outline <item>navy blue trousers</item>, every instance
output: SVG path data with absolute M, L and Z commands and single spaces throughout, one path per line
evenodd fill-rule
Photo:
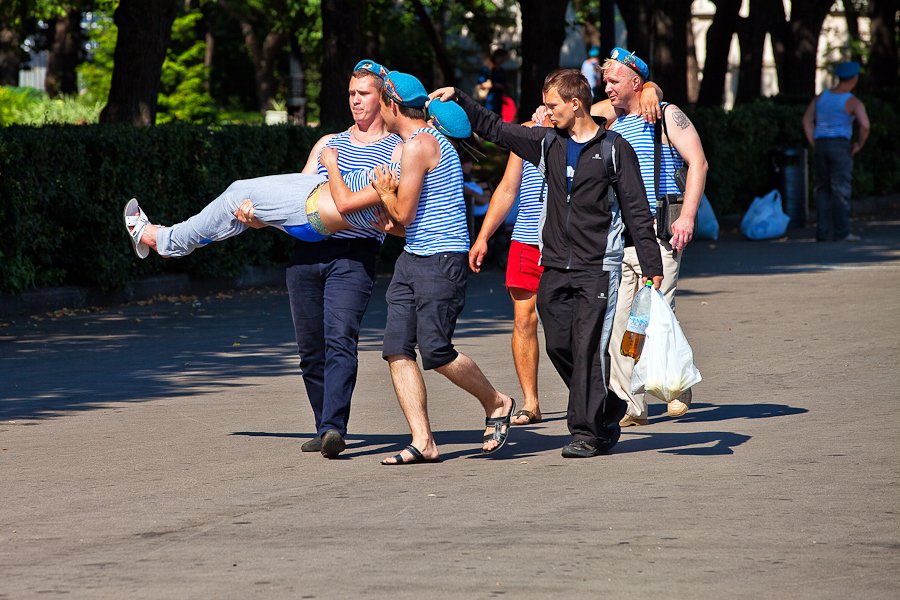
M 372 293 L 375 277 L 375 263 L 380 247 L 378 241 L 371 239 L 330 239 L 321 242 L 311 243 L 297 242 L 286 274 L 286 279 L 304 383 L 315 418 L 318 436 L 334 428 L 342 435 L 346 435 L 352 394 L 356 383 L 358 367 L 357 349 L 360 325 Z
M 821 138 L 815 140 L 815 199 L 817 211 L 817 227 L 816 238 L 820 241 L 827 241 L 831 236 L 835 240 L 842 240 L 850 234 L 850 224 L 853 158 L 850 153 L 851 141 L 844 138 Z

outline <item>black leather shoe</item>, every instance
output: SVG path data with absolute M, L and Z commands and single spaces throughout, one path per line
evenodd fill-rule
M 301 445 L 301 452 L 321 452 L 322 446 L 322 441 L 320 437 L 315 437 L 309 440 L 308 440 Z
M 345 441 L 338 431 L 331 429 L 326 432 L 322 437 L 321 442 L 321 452 L 323 456 L 330 459 L 338 456 L 346 447 Z
M 562 450 L 562 456 L 565 458 L 588 458 L 600 455 L 603 452 L 590 443 L 584 440 L 576 440 L 566 445 Z

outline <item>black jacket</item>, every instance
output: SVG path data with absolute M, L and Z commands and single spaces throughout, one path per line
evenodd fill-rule
M 594 117 L 601 129 L 584 147 L 576 165 L 571 194 L 567 192 L 566 171 L 568 132 L 556 128 L 546 151 L 548 198 L 545 224 L 542 233 L 543 244 L 541 265 L 554 268 L 582 270 L 602 268 L 611 218 L 608 196 L 609 179 L 605 163 L 600 154 L 601 141 L 606 134 L 605 119 Z M 643 274 L 648 278 L 663 274 L 661 257 L 638 161 L 633 149 L 622 137 L 616 136 L 613 146 L 617 153 L 618 196 L 624 223 L 632 235 Z M 549 129 L 540 127 L 530 128 L 503 122 L 499 116 L 485 109 L 457 88 L 458 103 L 468 115 L 473 130 L 481 136 L 504 147 L 537 166 L 542 157 L 542 143 Z

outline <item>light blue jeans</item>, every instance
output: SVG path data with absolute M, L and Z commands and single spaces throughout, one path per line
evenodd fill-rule
M 308 225 L 306 201 L 313 190 L 326 181 L 325 177 L 315 174 L 284 174 L 237 181 L 233 183 L 218 197 L 197 214 L 182 222 L 170 227 L 161 227 L 157 234 L 157 251 L 163 257 L 181 257 L 189 254 L 199 247 L 235 236 L 249 228 L 236 219 L 234 213 L 245 199 L 250 199 L 254 207 L 254 216 L 261 221 L 307 241 L 320 241 L 322 237 L 314 238 L 317 234 Z M 307 229 L 311 238 L 302 237 Z

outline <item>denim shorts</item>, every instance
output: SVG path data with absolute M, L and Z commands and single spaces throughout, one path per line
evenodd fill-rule
M 451 362 L 459 355 L 452 345 L 452 338 L 458 317 L 464 307 L 468 272 L 468 254 L 447 252 L 426 256 L 418 256 L 404 251 L 396 261 L 394 274 L 386 294 L 387 314 L 383 348 L 383 358 L 400 355 L 416 360 L 416 345 L 422 357 L 423 368 L 427 370 L 438 368 Z

